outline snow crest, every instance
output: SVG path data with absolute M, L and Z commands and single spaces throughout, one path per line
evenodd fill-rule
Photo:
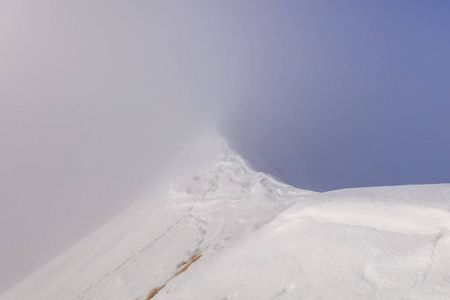
M 65 252 L 2 296 L 1 300 L 80 300 L 85 299 L 106 300 L 145 299 L 151 289 L 161 287 L 153 299 L 341 299 L 450 299 L 450 185 L 409 186 L 351 189 L 322 193 L 300 190 L 280 182 L 270 176 L 253 171 L 242 158 L 221 141 L 211 146 L 213 155 L 204 158 L 211 163 L 197 170 L 191 169 L 175 174 L 168 184 L 154 190 L 143 200 Z M 196 255 L 201 255 L 183 273 L 178 269 Z

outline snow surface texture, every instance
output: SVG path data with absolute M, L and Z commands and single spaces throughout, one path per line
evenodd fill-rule
M 323 193 L 318 193 L 297 189 L 279 182 L 270 176 L 252 171 L 241 157 L 229 149 L 224 142 L 215 140 L 211 145 L 203 144 L 201 158 L 208 164 L 196 171 L 179 168 L 170 183 L 153 190 L 150 195 L 40 269 L 0 297 L 1 300 L 80 300 L 85 299 L 144 300 L 151 289 L 167 283 L 153 299 L 216 299 L 220 300 L 243 299 L 450 299 L 450 185 L 432 185 L 349 189 Z M 202 257 L 182 273 L 170 280 L 177 272 L 180 265 L 195 253 L 201 253 Z

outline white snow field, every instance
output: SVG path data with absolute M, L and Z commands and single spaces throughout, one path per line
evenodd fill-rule
M 146 299 L 151 289 L 165 285 L 152 299 L 216 299 L 220 300 L 247 299 L 450 299 L 450 184 L 349 189 L 322 193 L 301 190 L 281 183 L 267 175 L 251 170 L 244 160 L 217 137 L 182 152 L 171 169 L 172 179 L 167 184 L 162 183 L 141 201 L 110 222 L 75 245 L 1 296 L 1 300 L 71 300 L 94 299 L 127 300 Z M 186 270 L 175 277 L 183 263 L 196 253 L 202 256 Z

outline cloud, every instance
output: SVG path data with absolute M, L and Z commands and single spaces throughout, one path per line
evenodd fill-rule
M 230 47 L 235 36 L 225 24 L 230 21 L 220 10 L 219 4 L 175 3 L 139 1 L 44 1 L 37 3 L 30 1 L 3 1 L 0 8 L 0 40 L 1 44 L 0 93 L 0 161 L 1 235 L 8 246 L 1 249 L 0 258 L 4 265 L 0 289 L 4 289 L 130 204 L 154 179 L 164 164 L 201 128 L 214 122 L 230 109 L 241 85 L 235 69 L 242 60 L 237 52 Z

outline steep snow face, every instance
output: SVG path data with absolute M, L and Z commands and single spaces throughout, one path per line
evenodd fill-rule
M 169 170 L 182 175 L 173 176 L 169 184 L 154 190 L 142 201 L 49 263 L 43 268 L 3 295 L 2 300 L 36 299 L 40 300 L 123 299 L 144 299 L 151 289 L 163 284 L 176 274 L 181 263 L 196 253 L 201 253 L 202 257 L 185 272 L 172 280 L 189 275 L 200 264 L 211 260 L 224 250 L 232 247 L 252 235 L 287 208 L 314 193 L 297 189 L 280 183 L 265 174 L 254 172 L 248 167 L 242 158 L 229 149 L 225 143 L 216 139 L 212 142 L 199 144 L 181 153 L 176 162 L 180 163 L 187 158 L 195 162 L 199 151 L 203 160 L 210 164 L 199 170 L 193 171 L 189 169 L 191 164 L 185 162 L 181 165 L 174 164 Z M 167 290 L 163 289 L 156 297 L 166 295 Z
M 0 300 L 20 300 L 31 299 L 44 300 L 119 299 L 144 300 L 152 288 L 163 287 L 152 299 L 415 299 L 450 299 L 450 185 L 406 186 L 340 190 L 321 194 L 297 189 L 279 182 L 270 176 L 252 171 L 241 157 L 229 149 L 223 141 L 215 140 L 211 142 L 200 143 L 189 151 L 184 151 L 169 170 L 172 175 L 170 183 L 153 190 L 147 197 L 115 219 L 77 244 L 2 296 Z M 188 269 L 179 273 L 194 254 L 202 254 Z M 198 164 L 197 159 L 207 162 L 196 170 L 190 167 Z

